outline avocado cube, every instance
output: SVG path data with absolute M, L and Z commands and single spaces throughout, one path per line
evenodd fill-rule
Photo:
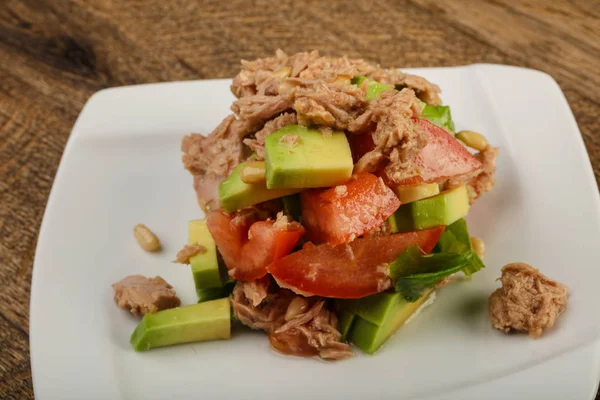
M 367 81 L 367 93 L 366 98 L 369 102 L 377 98 L 379 98 L 384 91 L 395 89 L 393 86 L 387 85 L 366 77 L 364 76 L 359 76 L 352 79 L 352 83 L 353 83 L 360 87 L 363 83 L 363 82 Z
M 197 304 L 165 310 L 145 315 L 132 334 L 129 340 L 135 351 L 144 351 L 152 348 L 184 343 L 212 340 L 227 339 L 231 338 L 230 302 L 228 298 L 225 298 Z
M 341 340 L 346 340 L 347 336 L 351 329 L 353 323 L 356 317 L 356 315 L 348 311 L 344 310 L 340 310 L 337 312 L 338 322 L 338 329 L 341 334 Z
M 236 282 L 234 281 L 230 281 L 221 286 L 222 287 L 217 287 L 201 289 L 196 288 L 196 291 L 198 299 L 198 303 L 200 303 L 222 298 L 228 297 L 232 292 Z
M 359 307 L 359 311 L 361 315 L 357 314 L 349 333 L 348 340 L 365 352 L 369 354 L 375 353 L 406 321 L 425 301 L 432 293 L 434 289 L 430 289 L 422 297 L 415 302 L 407 302 L 400 293 L 384 293 L 385 296 L 374 295 L 372 299 L 367 298 L 358 300 L 357 302 L 367 299 L 364 305 Z M 354 310 L 352 307 L 348 310 Z
M 349 144 L 344 133 L 335 131 L 329 134 L 325 134 L 318 130 L 296 125 L 289 125 L 267 136 L 265 142 L 266 158 L 266 185 L 268 189 L 283 188 L 294 188 L 301 189 L 336 186 L 345 182 L 352 176 L 353 162 Z
M 219 288 L 223 285 L 223 281 L 227 279 L 225 266 L 220 263 L 215 243 L 206 225 L 206 220 L 190 220 L 188 226 L 189 237 L 188 241 L 189 245 L 198 244 L 202 245 L 207 251 L 198 254 L 190 258 L 190 263 L 196 289 Z
M 401 206 L 392 217 L 395 219 L 395 228 L 400 232 L 406 232 L 425 229 L 443 225 L 447 226 L 464 217 L 467 215 L 470 207 L 468 193 L 465 185 L 445 191 L 435 196 L 405 204 Z
M 249 184 L 242 181 L 241 176 L 241 172 L 245 165 L 245 162 L 238 165 L 225 181 L 222 182 L 219 187 L 219 195 L 221 203 L 226 212 L 233 212 L 246 207 L 273 199 L 278 198 L 299 192 L 299 189 L 269 189 L 262 183 Z
M 359 317 L 377 325 L 381 325 L 390 308 L 394 307 L 401 297 L 397 292 L 384 292 L 358 299 L 351 299 L 337 300 L 340 309 L 356 315 Z

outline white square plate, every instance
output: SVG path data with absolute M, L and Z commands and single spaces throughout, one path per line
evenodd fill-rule
M 113 305 L 111 284 L 129 274 L 161 275 L 175 287 L 185 305 L 196 302 L 193 282 L 188 268 L 170 263 L 187 238 L 187 220 L 202 217 L 191 186 L 191 177 L 181 166 L 179 146 L 182 136 L 190 132 L 208 133 L 227 115 L 232 98 L 225 80 L 158 84 L 103 90 L 87 102 L 73 130 L 58 171 L 43 221 L 34 266 L 31 306 L 31 348 L 34 383 L 37 398 L 187 398 L 302 399 L 318 397 L 348 399 L 424 397 L 478 384 L 525 369 L 600 337 L 600 315 L 594 307 L 600 300 L 596 282 L 600 279 L 600 198 L 578 127 L 556 82 L 539 71 L 492 65 L 476 66 L 413 70 L 442 86 L 444 103 L 451 105 L 457 128 L 483 132 L 492 144 L 500 146 L 496 189 L 476 203 L 469 217 L 472 233 L 486 240 L 486 269 L 475 275 L 471 282 L 453 284 L 441 291 L 439 300 L 403 329 L 375 356 L 362 355 L 337 363 L 281 356 L 269 350 L 268 339 L 259 332 L 238 333 L 233 340 L 176 346 L 136 354 L 127 342 L 138 321 Z M 496 288 L 501 266 L 514 261 L 527 261 L 570 288 L 569 306 L 555 328 L 536 341 L 524 335 L 505 335 L 492 329 L 487 317 L 487 297 Z M 163 252 L 157 255 L 144 254 L 132 237 L 132 227 L 140 221 L 156 231 L 163 244 Z M 589 368 L 596 370 L 595 360 L 589 360 Z

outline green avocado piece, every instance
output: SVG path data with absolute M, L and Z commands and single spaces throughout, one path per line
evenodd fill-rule
M 385 293 L 385 296 L 381 296 L 374 300 L 368 300 L 367 306 L 361 308 L 361 314 L 368 316 L 369 320 L 357 315 L 353 323 L 347 340 L 352 343 L 368 354 L 373 354 L 384 344 L 427 299 L 434 290 L 431 289 L 418 300 L 414 302 L 408 302 L 398 293 Z
M 426 119 L 436 125 L 447 129 L 454 132 L 455 126 L 451 114 L 449 106 L 435 106 L 426 104 L 422 109 L 421 118 Z
M 289 125 L 267 136 L 265 141 L 266 185 L 269 189 L 293 188 L 298 189 L 329 187 L 344 183 L 351 177 L 353 166 L 352 156 L 349 144 L 344 133 L 335 131 L 330 134 L 324 134 L 317 129 L 312 129 L 297 125 Z
M 240 175 L 245 163 L 243 162 L 238 165 L 225 181 L 222 182 L 219 187 L 219 195 L 221 203 L 226 212 L 232 212 L 252 205 L 299 192 L 301 189 L 267 189 L 264 183 L 248 184 L 243 182 Z
M 204 253 L 200 253 L 190 258 L 190 264 L 196 289 L 201 290 L 211 288 L 221 288 L 225 277 L 226 280 L 226 269 L 221 261 L 220 263 L 215 243 L 206 225 L 206 220 L 191 220 L 188 224 L 188 232 L 189 236 L 188 245 L 198 244 L 202 245 L 206 250 Z
M 337 300 L 339 309 L 349 312 L 356 315 L 361 318 L 377 325 L 381 325 L 390 307 L 394 307 L 399 300 L 400 299 L 395 292 L 383 292 L 374 295 L 358 299 L 351 299 Z
M 382 92 L 394 89 L 394 87 L 389 85 L 384 84 L 364 76 L 357 76 L 350 81 L 360 87 L 364 83 L 362 82 L 368 81 L 366 100 L 370 102 L 375 99 L 380 97 Z
M 229 281 L 221 287 L 208 288 L 204 289 L 200 289 L 196 288 L 196 291 L 198 299 L 198 303 L 200 303 L 222 298 L 228 297 L 232 292 L 236 282 L 234 281 Z
M 435 196 L 410 203 L 402 205 L 392 216 L 395 220 L 395 229 L 399 232 L 408 232 L 416 230 L 421 230 L 443 225 L 447 226 L 466 216 L 470 208 L 468 194 L 465 186 L 461 186 L 456 188 L 442 192 Z
M 348 311 L 344 310 L 337 311 L 338 323 L 338 329 L 342 335 L 341 338 L 342 341 L 346 340 L 349 332 L 356 317 L 356 315 Z
M 229 339 L 231 335 L 230 302 L 228 298 L 224 298 L 197 304 L 165 310 L 145 315 L 132 334 L 129 340 L 135 351 L 144 351 L 152 348 L 184 343 L 222 339 Z

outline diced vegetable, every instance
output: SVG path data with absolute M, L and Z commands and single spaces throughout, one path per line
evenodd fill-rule
M 378 317 L 376 321 L 371 318 L 371 320 L 356 315 L 353 322 L 348 335 L 348 340 L 356 346 L 368 354 L 374 354 L 406 321 L 429 297 L 433 291 L 431 289 L 415 302 L 408 302 L 398 293 L 385 292 L 363 299 L 357 300 L 358 302 L 367 301 L 374 309 L 378 310 Z M 370 310 L 367 308 L 363 308 L 363 312 L 368 314 Z
M 188 226 L 189 238 L 188 245 L 199 244 L 205 248 L 205 251 L 198 254 L 190 258 L 190 264 L 195 285 L 196 290 L 202 290 L 210 288 L 221 288 L 224 276 L 226 279 L 226 267 L 220 268 L 216 247 L 215 243 L 206 225 L 206 220 L 190 220 Z
M 223 339 L 229 339 L 231 335 L 230 302 L 227 298 L 197 304 L 165 310 L 145 315 L 130 337 L 130 343 L 136 351 L 144 351 L 152 348 L 184 343 Z
M 400 232 L 404 232 L 429 228 L 442 225 L 449 225 L 466 216 L 470 208 L 468 194 L 464 185 L 453 189 L 445 191 L 435 196 L 402 205 L 393 215 L 395 229 Z
M 336 246 L 325 244 L 317 246 L 310 244 L 305 245 L 303 249 L 273 262 L 266 268 L 282 287 L 286 287 L 300 294 L 337 298 L 359 298 L 374 294 L 386 289 L 388 280 L 386 264 L 391 262 L 403 251 L 413 245 L 417 245 L 425 252 L 431 251 L 445 228 L 439 227 L 432 229 L 401 234 L 372 236 L 357 239 L 347 244 Z
M 352 153 L 353 162 L 356 163 L 359 161 L 362 156 L 375 148 L 375 144 L 371 132 L 366 132 L 359 134 L 348 134 L 347 137 Z
M 311 188 L 328 187 L 343 183 L 350 178 L 353 169 L 352 156 L 348 142 L 343 132 L 333 132 L 329 134 L 324 134 L 317 129 L 312 129 L 297 125 L 289 125 L 267 136 L 265 142 L 266 186 L 271 189 L 278 188 L 296 188 L 300 189 Z
M 447 129 L 453 132 L 455 130 L 455 126 L 452 118 L 449 106 L 440 106 L 426 105 L 422 110 L 421 118 L 427 119 L 436 125 Z
M 228 212 L 232 212 L 256 204 L 295 193 L 299 192 L 301 189 L 267 189 L 264 183 L 256 183 L 252 184 L 246 183 L 241 179 L 241 174 L 246 165 L 246 161 L 238 165 L 226 180 L 221 183 L 219 187 L 219 195 L 222 206 Z
M 338 310 L 336 314 L 338 318 L 338 329 L 341 334 L 341 341 L 346 340 L 349 333 L 352 328 L 353 323 L 356 317 L 356 315 L 352 313 L 345 310 Z
M 212 288 L 200 289 L 196 289 L 198 299 L 198 303 L 200 303 L 213 300 L 227 297 L 231 294 L 236 282 L 234 281 L 229 281 L 220 287 Z
M 344 184 L 328 189 L 318 189 L 305 191 L 300 194 L 303 222 L 309 239 L 317 243 L 325 242 L 335 245 L 351 241 L 383 223 L 400 206 L 400 202 L 391 189 L 386 186 L 381 179 L 370 173 L 358 173 Z
M 363 76 L 357 76 L 350 81 L 360 87 L 367 80 L 367 93 L 366 97 L 367 101 L 371 101 L 377 98 L 379 98 L 384 91 L 393 90 L 394 88 L 393 86 L 387 85 L 376 81 L 367 77 Z
M 233 222 L 234 216 L 220 211 L 215 211 L 207 214 L 207 226 L 228 268 L 230 277 L 237 280 L 253 280 L 261 278 L 267 273 L 266 266 L 289 253 L 304 234 L 304 229 L 300 226 L 291 226 L 287 228 L 276 227 L 274 221 L 242 222 Z
M 414 177 L 399 181 L 388 180 L 389 186 L 412 185 L 420 183 L 440 183 L 450 178 L 454 178 L 473 173 L 482 168 L 482 164 L 456 139 L 445 130 L 424 119 L 414 119 L 424 131 L 428 139 L 428 143 L 416 156 L 414 162 Z

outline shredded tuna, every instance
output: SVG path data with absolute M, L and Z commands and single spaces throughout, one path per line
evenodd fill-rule
M 498 154 L 499 148 L 488 145 L 484 150 L 475 154 L 475 156 L 483 165 L 482 169 L 478 170 L 473 174 L 449 180 L 444 186 L 444 189 L 450 189 L 467 184 L 468 184 L 470 204 L 474 203 L 484 192 L 491 192 L 495 184 L 496 159 Z
M 234 95 L 239 98 L 259 94 L 277 94 L 272 92 L 275 83 L 282 79 L 273 73 L 287 66 L 291 67 L 290 76 L 297 77 L 311 62 L 319 57 L 318 51 L 298 53 L 289 57 L 284 51 L 278 49 L 274 57 L 268 57 L 251 61 L 242 60 L 242 71 L 235 77 L 231 86 L 231 90 Z
M 272 133 L 286 126 L 296 124 L 297 122 L 296 114 L 292 113 L 284 113 L 265 123 L 264 127 L 262 129 L 255 133 L 254 138 L 248 138 L 244 139 L 244 143 L 254 151 L 257 155 L 256 159 L 260 160 L 264 159 L 265 152 L 264 147 L 266 137 Z
M 293 100 L 290 96 L 286 95 L 266 96 L 268 95 L 255 95 L 241 98 L 233 103 L 231 108 L 234 113 L 252 129 L 257 130 L 264 126 L 267 121 L 281 113 L 291 108 L 293 104 Z
M 496 170 L 496 161 L 499 149 L 495 147 L 488 145 L 484 150 L 474 155 L 483 165 L 483 171 L 471 180 L 469 184 L 473 189 L 475 196 L 472 200 L 476 199 L 485 192 L 490 192 L 495 184 L 495 179 L 494 175 Z
M 242 62 L 242 70 L 234 80 L 231 89 L 238 98 L 230 107 L 235 115 L 229 116 L 207 137 L 196 134 L 185 137 L 182 143 L 183 163 L 194 176 L 194 184 L 199 204 L 206 210 L 219 209 L 218 186 L 243 159 L 246 152 L 243 142 L 256 154 L 255 159 L 264 159 L 264 140 L 266 136 L 284 126 L 297 123 L 306 126 L 317 125 L 325 136 L 334 130 L 347 130 L 354 133 L 363 133 L 368 129 L 377 126 L 373 134 L 377 148 L 363 156 L 357 166 L 357 170 L 371 171 L 386 164 L 384 174 L 401 177 L 411 157 L 424 146 L 423 136 L 409 120 L 409 116 L 418 116 L 420 109 L 416 96 L 432 104 L 439 104 L 439 88 L 424 79 L 394 70 L 386 71 L 379 66 L 360 59 L 321 57 L 316 51 L 289 56 L 279 49 L 273 57 Z M 392 91 L 369 103 L 366 99 L 365 88 L 351 84 L 351 77 L 363 75 L 388 84 L 406 88 L 400 92 Z
M 244 295 L 248 300 L 253 307 L 258 307 L 267 296 L 271 280 L 269 276 L 266 276 L 262 278 L 254 281 L 249 281 L 244 283 L 243 288 Z
M 420 99 L 429 104 L 438 105 L 442 103 L 439 97 L 440 90 L 438 86 L 431 83 L 421 77 L 404 73 L 395 69 L 387 70 L 374 63 L 370 63 L 362 59 L 351 59 L 345 56 L 339 58 L 323 57 L 316 51 L 300 53 L 290 56 L 278 49 L 275 56 L 251 61 L 242 61 L 242 70 L 234 80 L 230 90 L 239 98 L 259 94 L 278 94 L 277 85 L 286 78 L 273 73 L 287 67 L 291 68 L 289 77 L 294 78 L 299 77 L 305 79 L 317 79 L 331 82 L 340 81 L 340 77 L 349 79 L 355 76 L 363 75 L 386 84 L 410 88 L 416 92 Z
M 250 328 L 263 330 L 270 334 L 269 338 L 273 346 L 284 353 L 300 355 L 317 355 L 325 359 L 336 360 L 351 356 L 352 352 L 349 346 L 341 341 L 341 334 L 337 329 L 337 316 L 324 307 L 325 302 L 317 298 L 306 298 L 310 305 L 307 311 L 296 315 L 288 321 L 285 320 L 285 314 L 292 300 L 298 296 L 286 289 L 279 289 L 275 292 L 269 293 L 255 306 L 247 296 L 248 292 L 251 296 L 254 291 L 246 288 L 249 282 L 238 282 L 235 287 L 231 298 L 233 310 L 237 319 Z
M 384 174 L 391 180 L 401 180 L 405 178 L 403 173 L 411 171 L 410 162 L 414 157 L 426 144 L 426 136 L 419 126 L 413 122 L 412 118 L 420 116 L 420 107 L 413 91 L 408 89 L 404 89 L 400 92 L 390 91 L 382 93 L 381 97 L 372 101 L 364 115 L 357 119 L 358 123 L 350 126 L 350 130 L 358 131 L 374 123 L 378 125 L 372 134 L 375 145 L 375 149 L 365 154 L 355 165 L 355 172 L 372 172 L 378 169 L 385 161 Z
M 513 263 L 503 267 L 501 279 L 502 287 L 498 289 L 489 297 L 489 316 L 493 326 L 498 329 L 508 332 L 512 330 L 527 332 L 531 338 L 538 338 L 545 329 L 552 327 L 565 308 L 567 303 L 568 291 L 567 287 L 542 275 L 538 270 L 525 263 Z
M 292 319 L 288 322 L 276 329 L 274 333 L 282 333 L 294 328 L 298 328 L 299 326 L 304 325 L 313 320 L 319 314 L 325 303 L 323 300 L 317 302 L 309 309 L 305 312 L 297 315 Z
M 275 222 L 273 226 L 275 229 L 283 231 L 292 231 L 297 230 L 302 228 L 302 225 L 298 222 L 292 220 L 290 216 L 282 214 L 284 212 L 278 212 L 276 218 Z
M 365 96 L 365 92 L 360 88 L 347 82 L 347 84 L 329 84 L 320 80 L 302 80 L 302 86 L 297 87 L 291 94 L 295 97 L 294 108 L 298 115 L 298 122 L 304 126 L 316 125 L 341 130 L 347 129 L 350 125 L 365 109 L 368 103 Z
M 119 307 L 130 312 L 134 315 L 139 316 L 171 308 L 178 307 L 181 303 L 172 286 L 159 276 L 152 278 L 148 278 L 141 275 L 131 275 L 112 285 L 114 292 L 114 297 L 115 301 Z
M 231 115 L 225 118 L 209 136 L 205 136 L 198 134 L 192 134 L 184 137 L 181 147 L 183 153 L 182 160 L 185 168 L 189 170 L 194 176 L 194 187 L 198 196 L 199 202 L 206 209 L 216 209 L 220 206 L 218 199 L 218 186 L 243 159 L 242 138 L 248 130 L 246 124 L 242 121 L 236 120 L 235 116 Z
M 186 245 L 177 253 L 176 258 L 173 262 L 183 264 L 190 264 L 190 258 L 198 254 L 206 253 L 207 249 L 203 246 L 196 243 L 191 245 Z

